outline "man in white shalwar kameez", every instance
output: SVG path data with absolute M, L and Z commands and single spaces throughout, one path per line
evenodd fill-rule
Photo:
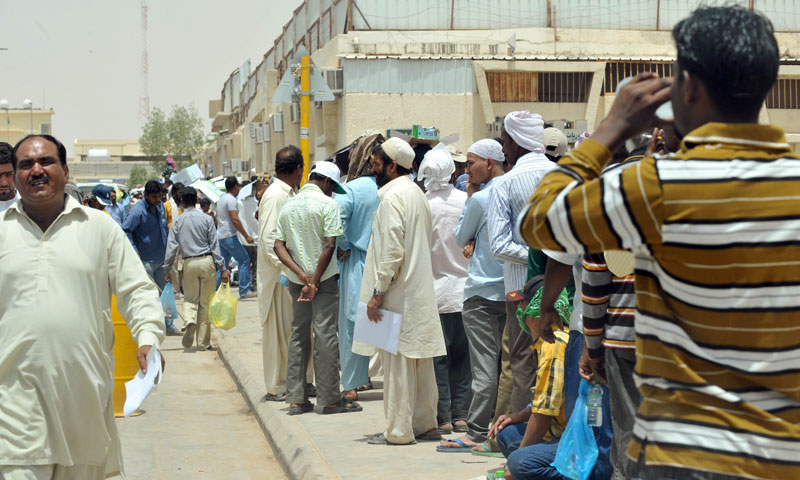
M 410 174 L 414 153 L 409 144 L 398 138 L 389 138 L 373 155 L 373 169 L 379 188 L 380 203 L 373 222 L 372 237 L 367 253 L 360 300 L 367 304 L 367 315 L 372 322 L 382 321 L 378 308 L 401 314 L 403 318 L 396 355 L 380 350 L 384 371 L 384 408 L 387 424 L 385 431 L 369 440 L 371 444 L 408 444 L 420 440 L 440 440 L 436 415 L 438 393 L 432 357 L 447 355 L 434 290 L 430 251 L 432 224 L 429 204 L 421 189 L 412 182 Z M 354 340 L 353 353 L 370 356 L 377 348 Z
M 291 324 L 293 316 L 292 302 L 288 287 L 281 284 L 280 280 L 285 268 L 274 252 L 275 236 L 280 210 L 293 194 L 293 189 L 297 188 L 303 175 L 303 158 L 299 148 L 292 146 L 286 146 L 277 153 L 275 167 L 276 175 L 271 185 L 265 190 L 259 205 L 258 221 L 257 278 L 260 317 L 262 318 L 262 354 L 265 386 L 267 391 L 265 400 L 285 402 L 288 339 L 291 333 Z
M 0 417 L 0 478 L 7 480 L 31 479 L 94 480 L 120 474 L 122 467 L 121 449 L 113 414 L 114 329 L 111 318 L 111 294 L 116 295 L 117 305 L 139 347 L 136 355 L 142 370 L 146 370 L 146 355 L 163 341 L 165 325 L 158 292 L 120 226 L 107 213 L 84 207 L 64 192 L 69 173 L 64 145 L 50 135 L 30 135 L 15 146 L 13 162 L 16 184 L 22 198 L 0 215 Z

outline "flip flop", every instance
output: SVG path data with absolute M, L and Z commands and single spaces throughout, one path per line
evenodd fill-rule
M 461 445 L 458 447 L 448 447 L 439 445 L 435 448 L 439 452 L 445 452 L 445 453 L 449 452 L 453 453 L 470 452 L 473 447 L 468 445 L 463 441 L 459 439 L 448 440 L 455 443 Z
M 283 393 L 275 394 L 267 393 L 265 396 L 264 400 L 267 401 L 281 402 L 285 402 L 287 397 L 285 392 L 281 392 Z
M 503 458 L 504 456 L 502 452 L 496 452 L 491 450 L 486 444 L 487 443 L 483 443 L 476 446 L 471 449 L 471 454 L 473 455 L 499 458 Z

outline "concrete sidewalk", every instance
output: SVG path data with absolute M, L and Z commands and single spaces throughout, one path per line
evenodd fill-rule
M 295 416 L 287 416 L 288 404 L 263 401 L 266 391 L 264 387 L 261 347 L 261 326 L 256 297 L 238 302 L 237 325 L 229 331 L 214 329 L 213 334 L 222 358 L 260 424 L 277 457 L 291 479 L 398 479 L 431 478 L 460 480 L 483 478 L 488 470 L 500 468 L 505 459 L 475 456 L 468 453 L 438 453 L 435 448 L 438 442 L 422 442 L 408 446 L 378 446 L 365 443 L 370 437 L 383 431 L 385 424 L 382 396 L 382 378 L 373 379 L 376 390 L 360 393 L 359 403 L 365 408 L 362 412 L 331 415 L 312 413 Z

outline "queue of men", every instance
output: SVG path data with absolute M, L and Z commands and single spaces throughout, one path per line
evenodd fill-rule
M 197 191 L 184 186 L 168 223 L 158 181 L 146 183 L 144 199 L 128 211 L 121 228 L 111 215 L 84 208 L 64 192 L 69 175 L 64 146 L 50 135 L 29 135 L 12 148 L 0 144 L 0 202 L 9 202 L 0 218 L 0 289 L 0 339 L 0 478 L 101 478 L 121 471 L 119 444 L 110 410 L 112 337 L 107 316 L 112 292 L 137 341 L 140 366 L 168 330 L 157 296 L 177 258 L 183 259 L 184 347 L 209 348 L 207 302 L 218 281 L 229 281 L 228 260 L 235 256 L 240 266 L 240 296 L 248 296 L 250 260 L 236 233 L 257 246 L 258 292 L 263 329 L 265 400 L 287 402 L 289 415 L 359 412 L 358 392 L 369 383 L 370 359 L 377 357 L 383 369 L 385 428 L 367 440 L 371 445 L 402 445 L 432 440 L 441 453 L 507 457 L 505 479 L 566 479 L 554 465 L 562 436 L 573 415 L 581 379 L 602 386 L 602 421 L 592 429 L 599 454 L 589 478 L 663 479 L 796 478 L 800 469 L 800 379 L 798 375 L 800 262 L 797 194 L 800 163 L 779 128 L 758 124 L 758 113 L 777 76 L 779 52 L 770 22 L 741 7 L 701 7 L 672 30 L 678 56 L 672 80 L 641 73 L 619 90 L 609 115 L 573 149 L 536 114 L 518 110 L 505 116 L 501 138 L 477 140 L 466 152 L 466 192 L 459 192 L 456 163 L 447 147 L 413 146 L 401 139 L 366 134 L 353 149 L 345 173 L 334 162 L 317 162 L 305 179 L 301 152 L 291 145 L 277 152 L 274 182 L 259 195 L 257 240 L 244 229 L 235 197 L 240 187 L 234 176 L 226 181 L 227 194 L 218 205 L 219 231 L 210 215 L 196 209 Z M 383 323 L 394 313 L 403 317 L 392 351 L 354 338 L 359 322 Z M 673 114 L 656 113 L 669 100 Z

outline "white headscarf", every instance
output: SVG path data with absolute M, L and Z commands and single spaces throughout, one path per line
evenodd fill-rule
M 531 152 L 540 153 L 544 153 L 545 149 L 544 144 L 544 123 L 541 116 L 537 114 L 533 114 L 527 111 L 517 111 L 509 113 L 504 120 L 504 128 L 508 135 L 521 147 Z
M 426 191 L 431 192 L 445 189 L 450 183 L 451 176 L 455 171 L 455 166 L 451 155 L 443 144 L 439 143 L 437 146 L 427 152 L 424 156 L 418 171 L 418 179 L 423 181 Z
M 471 145 L 467 152 L 476 155 L 484 159 L 491 159 L 500 162 L 505 162 L 505 156 L 502 150 L 502 145 L 494 139 L 490 139 L 486 138 L 478 141 Z

